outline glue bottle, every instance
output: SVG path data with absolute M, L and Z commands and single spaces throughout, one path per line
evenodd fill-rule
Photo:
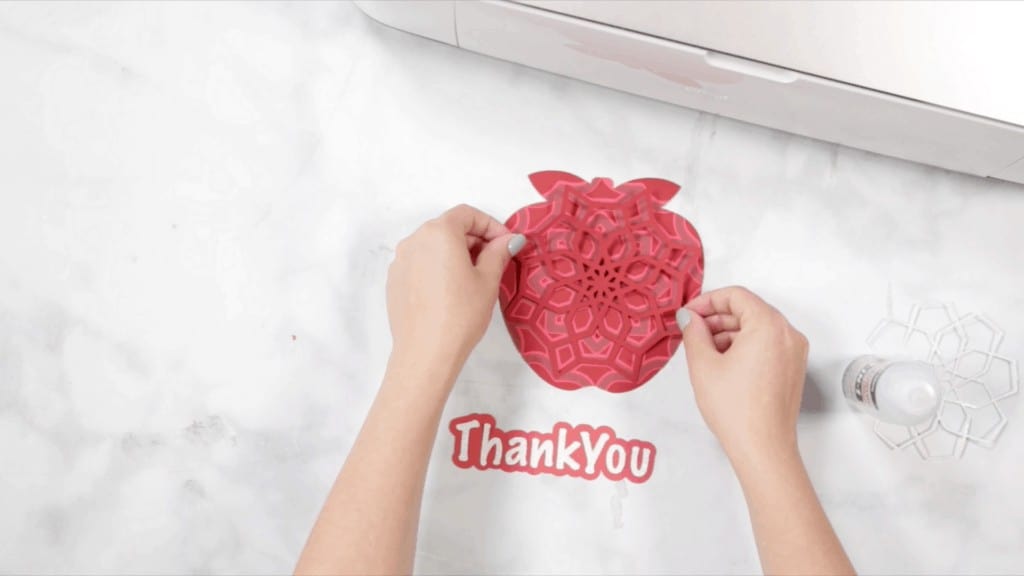
M 842 380 L 844 394 L 851 404 L 873 415 L 878 419 L 889 423 L 910 426 L 928 421 L 937 413 L 941 399 L 938 380 L 933 366 L 925 362 L 910 360 L 892 360 L 870 355 L 855 358 L 845 370 Z

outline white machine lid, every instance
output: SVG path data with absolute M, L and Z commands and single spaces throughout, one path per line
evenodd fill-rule
M 597 2 L 582 0 L 518 0 L 535 7 L 754 60 L 1017 125 L 1024 127 L 1024 68 L 1019 61 L 1024 54 L 1024 3 L 967 1 L 963 2 L 813 2 L 711 1 L 667 2 L 656 0 L 617 0 Z

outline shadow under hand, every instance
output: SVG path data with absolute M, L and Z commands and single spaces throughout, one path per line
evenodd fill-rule
M 820 414 L 828 411 L 826 402 L 821 387 L 821 381 L 816 377 L 808 373 L 805 382 L 801 404 L 801 413 Z
M 823 362 L 819 362 L 808 366 L 802 398 L 801 412 L 807 414 L 822 414 L 836 410 L 830 407 L 842 402 L 841 378 L 846 362 L 846 358 L 833 358 Z

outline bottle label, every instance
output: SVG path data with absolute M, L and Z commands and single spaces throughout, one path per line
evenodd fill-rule
M 879 379 L 892 362 L 876 356 L 861 356 L 850 363 L 843 375 L 843 388 L 844 394 L 851 403 L 863 408 L 877 409 L 877 402 L 875 393 Z

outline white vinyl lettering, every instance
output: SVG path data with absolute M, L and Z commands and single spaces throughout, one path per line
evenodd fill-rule
M 540 459 L 544 457 L 544 466 L 551 468 L 553 461 L 553 451 L 554 447 L 551 439 L 532 438 L 530 452 L 530 466 L 535 468 L 539 466 Z
M 623 470 L 626 463 L 626 456 L 625 449 L 619 444 L 611 444 L 605 453 L 605 467 L 608 473 L 619 475 Z
M 458 460 L 462 462 L 469 462 L 469 447 L 471 431 L 481 426 L 478 420 L 469 420 L 458 424 L 454 427 L 459 431 L 459 438 L 458 442 L 459 446 Z
M 492 428 L 490 424 L 484 423 L 482 430 L 482 435 L 481 450 L 479 462 L 481 467 L 486 467 L 489 459 L 489 455 L 493 449 L 494 453 L 493 462 L 493 466 L 500 466 L 503 449 L 500 436 L 491 439 L 490 434 Z
M 650 442 L 619 438 L 613 430 L 606 426 L 573 425 L 560 421 L 547 431 L 501 430 L 492 415 L 475 413 L 451 420 L 448 428 L 455 440 L 451 460 L 458 468 L 487 470 L 496 468 L 506 472 L 526 472 L 533 475 L 548 474 L 593 480 L 598 476 L 617 481 L 623 479 L 636 483 L 643 483 L 649 480 L 655 467 L 656 449 Z
M 558 428 L 558 441 L 556 453 L 556 460 L 555 467 L 560 470 L 564 470 L 567 467 L 573 470 L 579 470 L 579 464 L 572 455 L 580 448 L 580 442 L 574 441 L 567 445 L 566 443 L 567 437 L 567 428 Z
M 589 431 L 581 431 L 580 436 L 585 456 L 586 464 L 584 470 L 586 474 L 591 475 L 595 474 L 596 465 L 601 454 L 609 439 L 608 435 L 604 433 L 598 435 L 596 444 L 591 442 L 591 436 Z
M 642 446 L 634 445 L 630 447 L 630 473 L 633 477 L 640 478 L 648 476 L 650 466 L 651 454 L 650 448 Z
M 525 467 L 528 465 L 527 458 L 527 439 L 519 436 L 510 438 L 508 444 L 508 449 L 505 456 L 505 464 L 509 466 L 514 466 Z

